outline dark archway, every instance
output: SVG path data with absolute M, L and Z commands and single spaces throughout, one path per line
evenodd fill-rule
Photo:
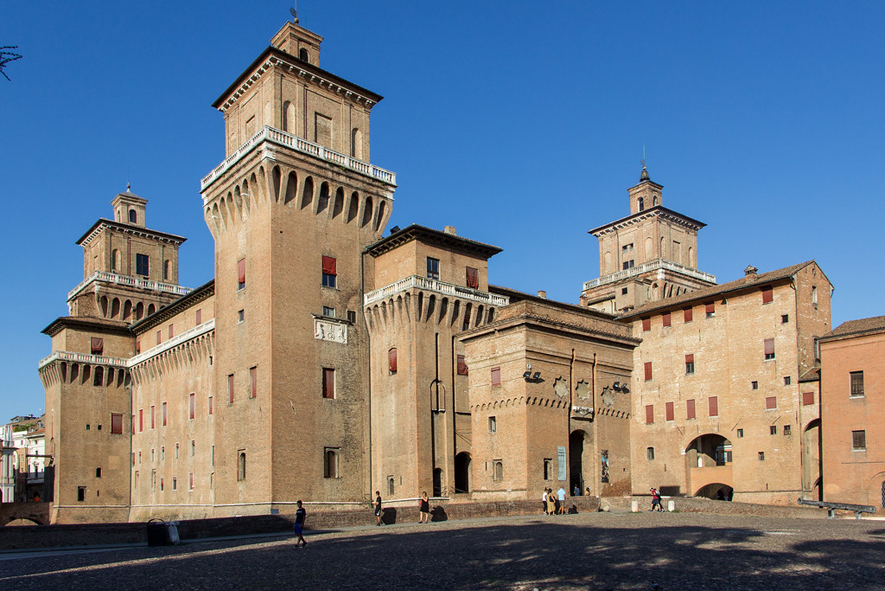
M 432 497 L 442 497 L 442 468 L 435 468 L 433 472 L 433 488 Z
M 716 500 L 731 501 L 733 496 L 733 488 L 727 484 L 719 483 L 710 483 L 699 489 L 694 495 L 696 497 L 701 497 Z
M 469 453 L 465 452 L 461 452 L 455 456 L 455 493 L 469 493 L 471 482 L 471 457 Z
M 569 437 L 569 461 L 570 481 L 569 492 L 577 488 L 580 491 L 584 491 L 585 487 L 584 468 L 584 449 L 589 437 L 585 431 L 579 429 L 572 432 Z

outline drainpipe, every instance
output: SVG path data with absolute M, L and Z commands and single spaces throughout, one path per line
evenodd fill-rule
M 593 410 L 593 456 L 590 463 L 591 467 L 591 474 L 598 474 L 596 461 L 599 456 L 598 442 L 599 438 L 598 429 L 599 431 L 599 424 L 597 420 L 599 410 L 596 396 L 597 386 L 597 353 L 593 353 L 591 385 L 591 403 Z M 598 477 L 593 477 L 594 489 L 601 484 Z M 601 491 L 597 490 L 591 490 L 598 498 Z
M 361 254 L 360 277 L 360 295 L 359 312 L 366 335 L 367 347 L 367 358 L 366 362 L 367 372 L 367 382 L 366 386 L 367 392 L 368 414 L 368 480 L 370 484 L 369 496 L 372 498 L 372 490 L 382 490 L 379 488 L 376 489 L 372 487 L 373 477 L 373 459 L 372 442 L 373 438 L 372 427 L 372 395 L 371 387 L 372 383 L 371 364 L 371 338 L 367 320 L 365 314 L 363 297 L 364 299 L 365 289 L 364 282 L 365 250 Z
M 569 382 L 568 386 L 569 390 L 567 413 L 567 451 L 568 472 L 570 475 L 571 469 L 571 416 L 573 405 L 573 379 L 575 356 L 575 349 L 572 347 L 569 369 Z M 569 492 L 571 493 L 571 480 L 569 477 Z

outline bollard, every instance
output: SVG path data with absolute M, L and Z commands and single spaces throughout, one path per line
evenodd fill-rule
M 668 512 L 674 512 L 675 510 L 675 501 L 671 500 L 669 500 L 668 503 Z
M 631 504 L 631 512 L 635 513 L 640 511 L 639 510 L 639 505 L 638 501 L 634 500 L 633 500 Z

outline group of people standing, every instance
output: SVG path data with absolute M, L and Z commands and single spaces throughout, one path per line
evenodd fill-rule
M 542 497 L 542 503 L 545 516 L 546 515 L 550 515 L 565 514 L 565 498 L 566 492 L 561 486 L 560 489 L 554 493 L 551 488 L 545 488 Z

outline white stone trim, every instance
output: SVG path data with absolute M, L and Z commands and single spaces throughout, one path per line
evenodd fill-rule
M 102 356 L 64 351 L 57 351 L 42 359 L 38 364 L 38 371 L 55 360 L 96 365 L 101 365 L 114 367 L 127 368 L 128 364 L 127 359 L 121 358 Z
M 176 347 L 184 342 L 214 330 L 215 326 L 215 319 L 213 318 L 166 341 L 146 351 L 135 356 L 128 360 L 128 367 L 131 368 L 164 352 Z
M 143 279 L 136 277 L 101 271 L 95 271 L 68 293 L 67 301 L 69 302 L 90 284 L 95 281 L 100 281 L 148 290 L 169 293 L 181 296 L 188 294 L 192 289 L 187 287 L 155 281 Z
M 499 308 L 509 305 L 509 297 L 496 295 L 470 288 L 447 283 L 417 275 L 412 275 L 394 283 L 364 295 L 364 305 L 367 306 L 375 302 L 386 299 L 396 293 L 415 288 L 488 304 Z
M 625 279 L 634 276 L 658 270 L 661 271 L 665 270 L 677 273 L 714 284 L 716 283 L 716 276 L 703 272 L 667 260 L 659 259 L 639 265 L 629 269 L 619 271 L 584 283 L 583 286 L 583 291 Z

